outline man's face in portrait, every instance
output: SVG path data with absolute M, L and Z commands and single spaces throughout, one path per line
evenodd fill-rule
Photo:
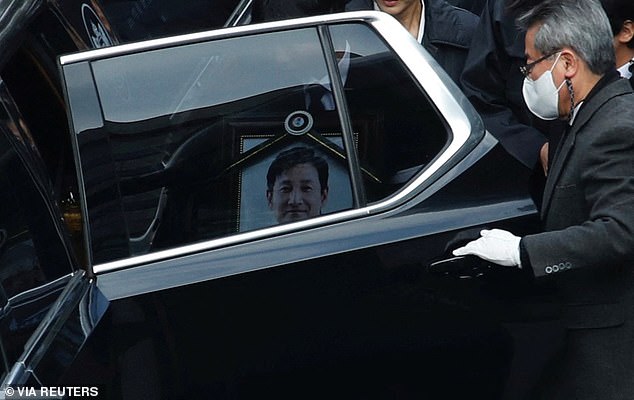
M 327 199 L 328 192 L 328 188 L 321 188 L 317 169 L 311 163 L 299 163 L 283 171 L 276 178 L 272 190 L 267 190 L 266 194 L 269 207 L 275 214 L 276 218 L 279 223 L 284 223 L 298 221 L 321 215 L 321 210 Z

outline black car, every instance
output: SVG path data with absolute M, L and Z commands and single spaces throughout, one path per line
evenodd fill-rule
M 122 34 L 122 19 L 113 24 L 97 1 L 0 1 L 0 194 L 3 200 L 0 221 L 0 347 L 5 397 L 19 388 L 80 388 L 104 398 L 250 398 L 268 396 L 302 398 L 498 398 L 537 373 L 519 357 L 527 348 L 510 332 L 512 324 L 548 320 L 548 307 L 534 307 L 550 295 L 548 288 L 529 281 L 519 271 L 484 264 L 470 257 L 453 257 L 450 251 L 477 237 L 481 228 L 496 226 L 522 235 L 539 229 L 536 207 L 529 190 L 531 172 L 505 152 L 487 131 L 471 105 L 435 61 L 392 17 L 372 10 L 232 27 L 246 2 L 225 3 L 206 31 L 196 24 L 179 28 L 177 37 L 156 29 L 154 39 L 139 42 Z

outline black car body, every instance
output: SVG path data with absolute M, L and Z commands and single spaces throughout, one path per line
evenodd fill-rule
M 392 17 L 376 12 L 356 12 L 219 29 L 221 16 L 205 30 L 194 24 L 192 33 L 167 37 L 160 29 L 152 40 L 133 41 L 96 1 L 2 1 L 0 82 L 3 204 L 0 267 L 3 287 L 1 329 L 4 387 L 94 386 L 107 398 L 250 398 L 255 396 L 369 398 L 437 396 L 496 399 L 508 383 L 518 346 L 506 330 L 509 322 L 543 318 L 525 310 L 547 292 L 517 272 L 450 255 L 453 249 L 478 236 L 481 228 L 495 226 L 525 234 L 539 229 L 537 212 L 528 188 L 531 172 L 507 154 L 484 128 L 474 109 L 440 67 Z M 330 167 L 328 201 L 317 217 L 281 224 L 272 219 L 266 195 L 266 169 L 276 154 L 294 147 L 309 147 L 327 160 Z M 232 9 L 222 2 L 229 26 L 237 20 L 246 1 Z

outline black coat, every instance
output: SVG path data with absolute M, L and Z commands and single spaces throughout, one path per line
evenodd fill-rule
M 607 399 L 634 399 L 634 339 L 634 182 L 634 94 L 628 82 L 619 78 L 615 77 L 585 101 L 575 119 L 570 131 L 563 137 L 547 179 L 542 212 L 545 232 L 524 237 L 521 242 L 524 257 L 523 268 L 530 268 L 538 279 L 550 279 L 559 286 L 565 321 L 570 330 L 568 346 L 561 363 L 547 373 L 553 378 L 544 388 L 544 398 Z
M 522 97 L 522 86 L 524 77 L 518 68 L 525 63 L 524 46 L 524 33 L 515 26 L 515 16 L 506 10 L 506 0 L 489 0 L 481 14 L 480 22 L 474 34 L 461 78 L 462 88 L 468 98 L 482 117 L 486 127 L 493 136 L 497 138 L 506 150 L 528 168 L 536 168 L 539 160 L 539 151 L 551 136 L 558 135 L 565 128 L 560 121 L 547 122 L 535 117 L 527 108 Z M 557 147 L 555 143 L 550 146 L 551 150 Z
M 544 195 L 542 214 L 545 232 L 523 238 L 521 242 L 535 277 L 554 275 L 560 280 L 566 302 L 590 304 L 608 297 L 610 303 L 616 303 L 619 294 L 606 278 L 597 279 L 595 275 L 621 274 L 625 268 L 634 266 L 634 162 L 634 95 L 628 81 L 616 78 L 585 101 L 574 121 L 569 133 L 563 137 L 547 179 Z M 620 285 L 623 280 L 617 277 L 614 283 Z M 587 325 L 593 326 L 594 322 L 588 320 Z M 592 279 L 585 279 L 585 275 L 590 275 Z
M 423 46 L 446 71 L 456 84 L 460 85 L 460 75 L 464 66 L 473 35 L 479 20 L 478 16 L 469 11 L 453 6 L 444 0 L 424 0 L 425 29 L 422 41 Z M 373 2 L 366 9 L 374 9 Z
M 425 31 L 422 40 L 422 44 L 457 84 L 460 84 L 460 76 L 463 70 L 472 39 L 480 18 L 471 12 L 451 5 L 443 0 L 425 0 Z
M 480 15 L 486 3 L 486 0 L 446 0 L 451 4 L 458 7 L 468 10 L 477 15 Z

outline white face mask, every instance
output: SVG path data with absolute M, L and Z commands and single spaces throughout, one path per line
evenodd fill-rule
M 566 81 L 564 81 L 557 88 L 553 81 L 552 72 L 560 57 L 561 53 L 559 53 L 552 67 L 541 75 L 537 80 L 533 80 L 525 76 L 522 90 L 525 102 L 530 111 L 538 117 L 544 120 L 553 120 L 559 118 L 559 91 Z

